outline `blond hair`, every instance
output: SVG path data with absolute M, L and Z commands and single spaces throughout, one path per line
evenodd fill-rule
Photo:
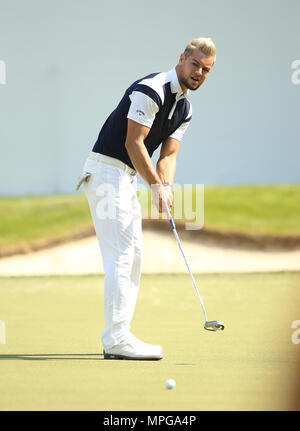
M 185 57 L 187 57 L 192 54 L 194 50 L 198 49 L 199 50 L 206 56 L 212 56 L 216 58 L 216 48 L 211 38 L 200 37 L 194 39 L 189 42 L 185 49 L 184 53 Z

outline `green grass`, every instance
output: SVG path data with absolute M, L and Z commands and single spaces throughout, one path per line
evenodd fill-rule
M 245 186 L 223 187 L 205 187 L 205 227 L 225 231 L 234 231 L 255 234 L 292 235 L 300 235 L 300 185 L 271 185 L 269 186 Z
M 224 332 L 210 333 L 202 329 L 203 321 L 200 306 L 189 277 L 185 275 L 143 275 L 137 307 L 132 324 L 133 332 L 146 341 L 163 344 L 164 360 L 156 362 L 130 361 L 103 361 L 100 335 L 103 325 L 103 276 L 28 277 L 0 278 L 0 319 L 6 323 L 6 345 L 0 345 L 0 410 L 170 410 L 178 411 L 225 410 L 291 410 L 296 408 L 294 394 L 299 381 L 300 346 L 292 343 L 292 321 L 299 319 L 300 299 L 299 289 L 300 272 L 284 273 L 238 274 L 216 274 L 196 276 L 208 313 L 208 318 L 222 320 L 226 326 Z M 169 392 L 163 385 L 168 378 L 175 378 L 177 387 Z
M 205 186 L 205 197 L 204 228 L 225 231 L 232 231 L 250 234 L 300 235 L 300 185 L 274 185 L 270 186 L 233 186 L 219 187 Z M 70 235 L 92 225 L 87 201 L 83 193 L 74 195 L 66 195 L 14 198 L 0 198 L 0 247 L 16 246 L 20 244 L 37 242 L 42 240 L 46 241 Z M 194 206 L 196 209 L 196 201 L 194 197 Z
M 275 235 L 279 236 L 286 235 L 300 235 L 300 185 L 248 185 L 244 186 L 204 186 L 204 209 L 203 216 L 205 228 L 225 232 L 232 231 L 247 234 L 256 234 Z M 185 213 L 184 206 L 184 200 L 185 198 L 182 186 L 178 188 L 179 192 L 174 197 L 173 215 L 178 219 L 189 219 L 191 222 L 198 221 L 200 224 L 202 220 L 201 213 L 203 209 L 201 197 L 201 188 L 197 194 L 195 185 L 188 194 L 190 202 L 192 203 L 192 210 Z M 148 210 L 147 207 L 147 200 L 143 194 L 143 212 L 146 218 L 150 218 L 151 210 L 151 204 L 150 193 L 148 197 Z M 175 210 L 175 205 L 177 208 L 177 213 Z
M 42 240 L 55 239 L 67 235 L 71 235 L 80 229 L 85 227 L 91 223 L 91 219 L 87 202 L 84 195 L 80 194 L 76 195 L 65 195 L 43 196 L 15 198 L 0 198 L 0 247 L 15 245 Z

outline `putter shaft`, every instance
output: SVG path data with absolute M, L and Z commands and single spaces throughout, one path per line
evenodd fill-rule
M 219 321 L 207 321 L 207 318 L 205 309 L 204 304 L 201 297 L 194 278 L 186 258 L 177 232 L 176 229 L 173 217 L 171 213 L 169 213 L 169 220 L 175 237 L 177 241 L 179 247 L 182 254 L 187 267 L 191 278 L 198 297 L 201 305 L 204 316 L 205 322 L 204 329 L 211 331 L 224 330 L 224 325 Z
M 174 235 L 177 241 L 179 247 L 182 254 L 188 270 L 191 278 L 198 297 L 203 311 L 205 322 L 207 322 L 206 310 L 205 309 L 203 301 L 201 297 L 194 278 L 186 258 L 177 232 L 172 214 L 168 214 L 170 215 L 170 224 L 172 228 Z

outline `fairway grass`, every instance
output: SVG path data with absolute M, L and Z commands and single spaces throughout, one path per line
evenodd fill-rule
M 100 333 L 103 327 L 103 276 L 0 277 L 0 319 L 6 324 L 6 344 L 0 344 L 0 410 L 110 410 L 191 411 L 216 410 L 295 410 L 294 394 L 299 380 L 300 345 L 292 344 L 292 322 L 300 319 L 300 273 L 296 272 L 250 274 L 211 274 L 195 276 L 207 309 L 208 319 L 220 319 L 225 325 L 225 331 L 213 333 L 203 330 L 203 318 L 200 305 L 189 277 L 185 275 L 143 275 L 138 302 L 132 325 L 133 333 L 145 341 L 163 346 L 164 359 L 156 362 L 130 361 L 103 361 Z M 169 377 L 175 379 L 177 384 L 174 390 L 166 390 L 164 384 Z
M 61 238 L 68 237 L 72 238 L 75 233 L 91 225 L 91 218 L 86 197 L 81 194 L 76 195 L 65 195 L 31 196 L 8 198 L 0 198 L 0 247 L 3 248 L 13 246 L 23 246 L 27 244 L 36 244 L 42 241 L 49 242 Z
M 221 232 L 235 232 L 250 235 L 255 235 L 259 234 L 281 236 L 300 236 L 300 184 L 285 185 L 252 185 L 230 186 L 205 186 L 204 197 L 204 228 Z M 30 196 L 24 197 L 0 198 L 0 252 L 4 253 L 6 249 L 19 248 L 24 249 L 74 237 L 84 231 L 92 231 L 92 223 L 87 200 L 82 193 L 70 195 Z M 140 197 L 143 214 L 148 214 L 146 201 Z M 197 199 L 194 195 L 193 203 L 195 208 Z M 202 211 L 202 207 L 197 207 L 197 212 Z M 150 194 L 147 199 L 151 203 Z

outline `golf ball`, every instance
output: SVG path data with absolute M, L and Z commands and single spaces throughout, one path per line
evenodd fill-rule
M 169 389 L 173 389 L 176 385 L 176 383 L 174 379 L 168 379 L 165 383 L 166 388 Z

